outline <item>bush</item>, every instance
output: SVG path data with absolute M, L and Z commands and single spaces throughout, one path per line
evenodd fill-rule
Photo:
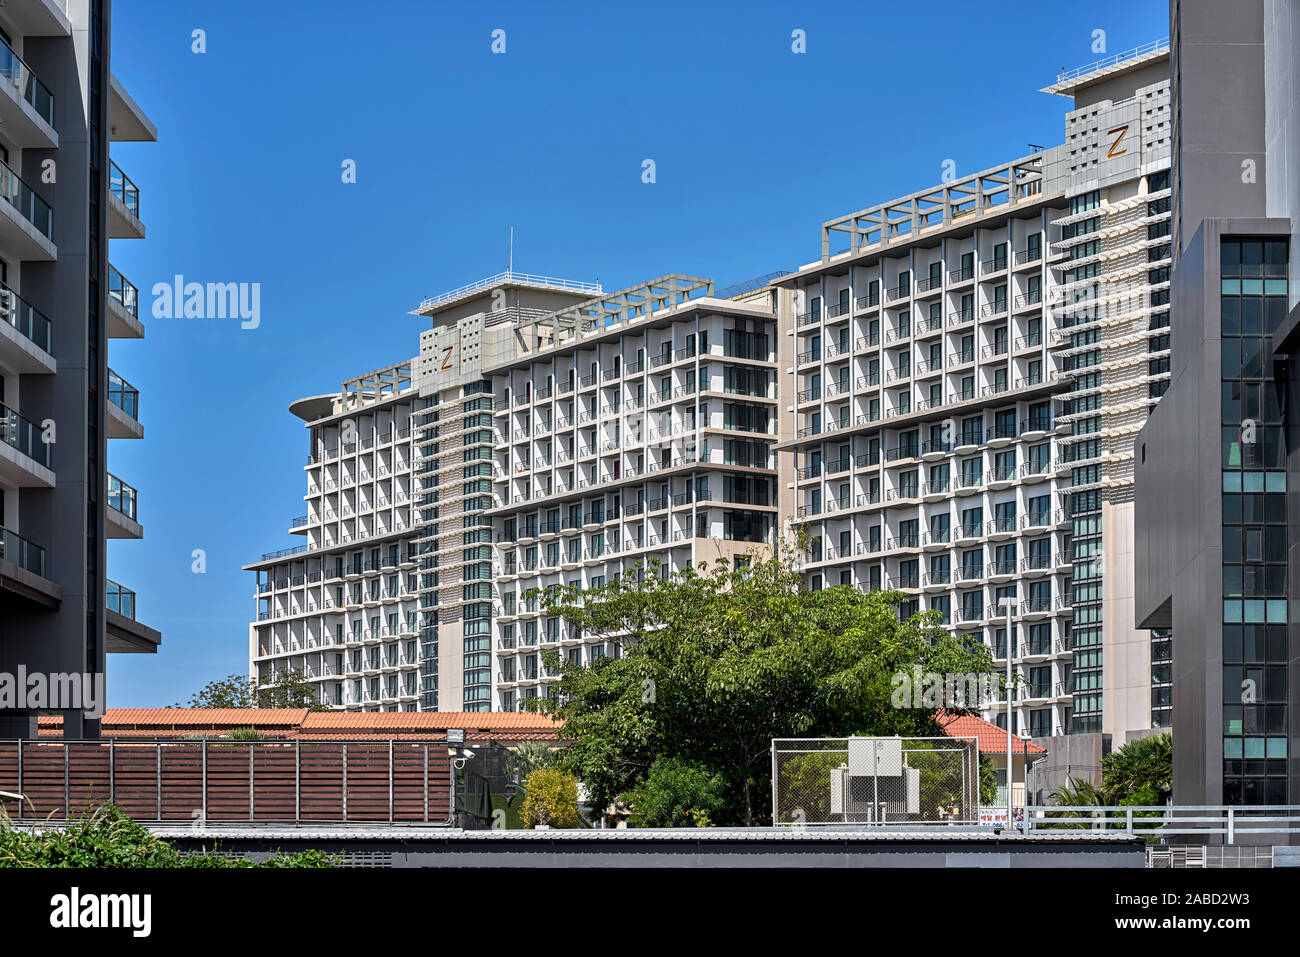
M 332 867 L 336 863 L 332 857 L 317 851 L 275 856 L 259 865 L 243 858 L 206 853 L 182 854 L 110 804 L 83 813 L 60 829 L 17 828 L 0 811 L 0 867 L 83 868 L 234 868 L 259 867 Z
M 635 827 L 706 827 L 725 817 L 728 789 L 722 775 L 712 771 L 704 765 L 677 758 L 659 758 L 652 765 L 646 779 L 619 799 L 632 807 L 628 823 Z
M 577 797 L 577 778 L 566 772 L 551 767 L 531 771 L 523 783 L 527 793 L 521 813 L 526 827 L 533 828 L 539 825 L 547 825 L 557 828 L 576 828 L 579 824 Z

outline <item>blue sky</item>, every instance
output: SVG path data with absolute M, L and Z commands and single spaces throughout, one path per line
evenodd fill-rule
M 113 656 L 108 670 L 111 707 L 159 706 L 183 700 L 209 680 L 246 669 L 254 577 L 240 566 L 267 551 L 302 542 L 286 530 L 304 508 L 306 432 L 286 408 L 297 397 L 336 390 L 343 379 L 415 355 L 422 321 L 407 314 L 422 298 L 505 269 L 509 226 L 514 225 L 516 269 L 620 287 L 671 272 L 710 277 L 722 286 L 818 258 L 821 221 L 936 184 L 948 159 L 961 176 L 1061 141 L 1067 101 L 1036 92 L 1062 69 L 1093 62 L 1093 31 L 1104 30 L 1107 54 L 1126 50 L 1169 33 L 1165 0 L 1055 4 L 1010 2 L 980 12 L 967 3 L 548 3 L 314 2 L 119 0 L 113 5 L 112 69 L 160 130 L 157 144 L 113 144 L 112 155 L 140 189 L 147 240 L 113 240 L 109 258 L 141 291 L 147 339 L 111 342 L 110 365 L 140 390 L 145 442 L 111 442 L 110 469 L 138 489 L 146 540 L 110 542 L 109 576 L 138 592 L 138 617 L 165 634 L 158 656 Z M 150 288 L 179 274 L 192 281 L 261 283 L 261 326 L 242 330 L 237 320 L 152 319 Z M 656 183 L 642 183 L 642 160 L 656 161 Z M 505 30 L 506 53 L 490 52 L 494 29 Z M 356 161 L 357 183 L 342 183 L 343 161 Z M 193 550 L 206 552 L 206 574 L 192 573 Z M 807 53 L 790 50 L 795 29 L 805 30 Z M 197 29 L 205 31 L 206 53 L 191 50 Z

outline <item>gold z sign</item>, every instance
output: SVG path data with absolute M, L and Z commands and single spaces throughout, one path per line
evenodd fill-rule
M 1114 137 L 1107 158 L 1114 158 L 1127 153 L 1127 148 L 1120 148 L 1127 134 L 1129 127 L 1126 125 L 1108 131 L 1107 135 Z
M 444 356 L 444 361 L 439 370 L 448 370 L 452 368 L 451 359 L 454 347 L 448 346 L 443 348 Z

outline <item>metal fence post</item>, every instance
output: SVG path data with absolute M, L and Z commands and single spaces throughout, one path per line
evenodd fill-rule
M 109 783 L 110 787 L 110 795 L 109 799 L 110 803 L 115 803 L 115 759 L 114 738 L 109 738 L 110 779 Z
M 388 744 L 388 820 L 391 824 L 394 818 L 394 741 L 390 738 Z
M 423 819 L 426 824 L 429 819 L 428 781 L 429 765 L 428 742 L 423 743 Z
M 249 760 L 248 764 L 249 780 L 249 822 L 255 820 L 254 808 L 255 796 L 254 780 L 255 770 L 254 752 L 255 742 L 249 741 Z
M 1133 809 L 1130 805 L 1126 810 L 1126 825 L 1125 827 L 1126 833 L 1132 836 L 1133 832 Z
M 346 823 L 348 815 L 348 780 L 347 743 L 342 743 L 342 820 Z
M 18 778 L 17 785 L 18 793 L 24 796 L 20 799 L 19 814 L 20 818 L 23 813 L 23 809 L 21 801 L 26 800 L 23 785 L 23 739 L 19 738 L 17 742 L 17 770 Z
M 208 784 L 207 775 L 207 739 L 205 735 L 201 742 L 201 751 L 202 799 L 201 815 L 200 820 L 206 824 L 207 801 L 207 788 Z
M 300 822 L 301 818 L 301 740 L 295 740 L 295 823 Z
M 776 738 L 771 741 L 771 766 L 772 798 L 772 825 L 776 826 L 780 823 L 778 820 L 778 785 L 777 770 L 776 747 Z
M 162 748 L 160 740 L 156 745 L 156 820 L 162 821 L 162 792 L 161 769 L 161 758 Z
M 69 745 L 66 741 L 63 743 L 64 763 L 64 789 L 65 819 L 70 818 L 70 756 Z
M 1235 838 L 1235 808 L 1230 805 L 1227 809 L 1226 827 L 1227 843 L 1230 845 L 1234 844 Z

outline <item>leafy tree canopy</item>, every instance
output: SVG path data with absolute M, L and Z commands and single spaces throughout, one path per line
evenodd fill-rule
M 574 743 L 560 754 L 561 765 L 579 775 L 598 809 L 645 781 L 658 758 L 678 758 L 721 778 L 733 800 L 716 824 L 754 824 L 770 815 L 770 740 L 775 737 L 841 737 L 851 735 L 942 735 L 931 708 L 894 708 L 892 676 L 918 665 L 928 672 L 980 674 L 993 671 L 989 654 L 983 644 L 966 644 L 941 629 L 930 615 L 899 622 L 897 592 L 864 592 L 844 585 L 812 592 L 803 588 L 791 549 L 783 547 L 775 557 L 751 556 L 748 563 L 717 562 L 663 576 L 656 565 L 593 589 L 553 588 L 542 596 L 547 615 L 562 617 L 588 635 L 619 643 L 622 653 L 583 669 L 548 653 L 547 663 L 561 674 L 553 696 L 534 705 L 563 720 Z
M 235 674 L 210 682 L 192 696 L 186 705 L 176 704 L 170 707 L 185 707 L 198 709 L 307 708 L 314 711 L 325 710 L 318 700 L 316 689 L 300 671 L 290 671 L 277 676 L 273 683 L 260 689 L 247 675 Z

